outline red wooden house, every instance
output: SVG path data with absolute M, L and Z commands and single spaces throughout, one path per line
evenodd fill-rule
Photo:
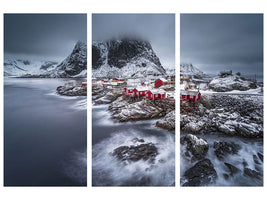
M 166 97 L 166 93 L 165 90 L 159 90 L 153 89 L 155 90 L 150 90 L 146 92 L 146 98 L 149 99 L 153 100 L 160 99 L 164 99 Z
M 83 88 L 87 88 L 87 82 L 82 82 L 82 84 L 81 84 Z
M 149 90 L 145 87 L 136 87 L 135 89 L 134 87 L 133 93 L 134 91 L 134 96 L 140 97 L 141 96 L 145 96 L 147 91 Z
M 199 91 L 182 91 L 181 89 L 180 96 L 180 100 L 184 100 L 197 101 L 201 99 L 201 93 L 200 95 Z
M 167 84 L 167 80 L 163 78 L 160 78 L 154 81 L 156 82 L 154 83 L 155 87 L 159 87 L 163 85 Z
M 125 87 L 123 90 L 122 94 L 125 95 L 130 96 L 134 96 L 134 89 L 136 88 L 128 87 L 129 88 Z
M 108 83 L 109 81 L 110 80 L 103 79 L 102 82 L 104 83 Z

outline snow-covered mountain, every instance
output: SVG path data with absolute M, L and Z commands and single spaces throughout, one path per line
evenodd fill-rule
M 9 58 L 4 60 L 4 76 L 22 76 L 27 74 L 36 75 L 42 74 L 44 73 L 48 73 L 55 69 L 58 63 L 56 62 L 50 61 L 46 61 L 26 60 L 14 58 Z
M 86 77 L 87 75 L 87 46 L 85 43 L 78 41 L 75 46 L 73 50 L 70 55 L 59 64 L 55 69 L 48 73 L 46 74 L 49 75 L 51 77 L 58 77 L 62 78 L 69 77 Z
M 124 38 L 120 40 L 98 41 L 93 41 L 92 46 L 92 77 L 114 77 L 118 76 L 135 77 L 143 77 L 147 75 L 158 74 L 166 74 L 165 70 L 162 66 L 159 59 L 156 55 L 148 41 L 134 39 Z
M 175 68 L 165 68 L 166 74 L 169 76 L 175 76 Z
M 183 63 L 181 64 L 180 65 L 180 75 L 183 75 L 188 76 L 188 75 L 200 78 L 202 78 L 206 76 L 206 74 L 205 74 L 200 70 L 196 67 L 191 64 Z
M 7 76 L 31 77 L 36 78 L 54 78 L 77 77 L 87 77 L 87 45 L 82 42 L 77 42 L 69 56 L 65 59 L 59 64 L 57 62 L 47 61 L 37 61 L 18 59 L 6 59 L 4 63 L 4 75 Z

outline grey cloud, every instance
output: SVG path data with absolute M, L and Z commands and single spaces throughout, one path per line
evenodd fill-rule
M 93 40 L 107 40 L 113 38 L 117 38 L 127 35 L 125 36 L 139 37 L 146 40 L 150 41 L 152 47 L 160 59 L 164 67 L 174 67 L 175 57 L 175 14 L 93 14 L 92 19 L 92 36 Z
M 263 64 L 263 14 L 181 14 L 181 37 L 180 39 L 181 43 L 180 50 L 181 62 L 191 62 L 196 65 L 201 67 L 207 71 L 219 71 L 230 66 L 234 71 L 241 70 L 246 73 L 248 72 L 253 73 L 252 67 L 256 67 L 258 72 L 262 74 Z
M 69 54 L 72 49 L 74 45 L 78 40 L 86 42 L 87 40 L 87 29 L 86 14 L 4 14 L 4 52 L 8 54 L 15 54 L 32 55 L 60 57 L 64 57 Z

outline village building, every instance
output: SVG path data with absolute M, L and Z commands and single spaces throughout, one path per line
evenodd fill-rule
M 155 81 L 154 86 L 157 87 L 159 87 L 163 85 L 165 85 L 169 82 L 164 78 L 160 78 L 156 80 Z
M 123 87 L 123 91 L 122 94 L 128 96 L 134 96 L 134 89 L 136 88 L 132 87 L 125 87 L 124 89 Z
M 145 96 L 147 91 L 148 91 L 148 88 L 146 87 L 136 87 L 135 89 L 134 87 L 133 93 L 134 91 L 134 96 L 138 97 L 143 96 Z
M 155 89 L 151 90 L 148 90 L 146 93 L 146 98 L 152 100 L 160 99 L 164 99 L 166 96 L 166 91 L 161 89 Z
M 81 84 L 83 88 L 85 88 L 86 90 L 87 86 L 87 82 L 82 82 L 82 84 Z
M 201 95 L 199 91 L 195 90 L 190 90 L 184 91 L 186 90 L 181 90 L 180 93 L 180 100 L 184 101 L 183 100 L 197 101 L 201 99 Z

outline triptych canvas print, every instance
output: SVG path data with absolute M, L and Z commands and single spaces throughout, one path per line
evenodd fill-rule
M 248 186 L 263 186 L 263 14 L 180 14 L 180 27 L 175 27 L 175 14 L 151 14 L 91 14 L 92 26 L 88 28 L 92 33 L 92 38 L 87 38 L 87 14 L 4 14 L 4 175 L 4 186 L 156 186 L 173 187 Z M 180 55 L 175 54 L 175 39 L 180 41 Z M 87 43 L 90 39 L 91 55 L 87 56 Z M 91 177 L 87 183 L 87 174 L 90 170 Z M 179 29 L 180 38 L 175 37 Z M 178 159 L 180 172 L 176 164 Z M 90 98 L 90 106 L 86 103 Z M 87 128 L 89 122 L 92 129 Z M 92 143 L 87 143 L 88 137 Z M 176 112 L 177 105 L 180 109 Z M 87 160 L 91 163 L 89 167 Z

